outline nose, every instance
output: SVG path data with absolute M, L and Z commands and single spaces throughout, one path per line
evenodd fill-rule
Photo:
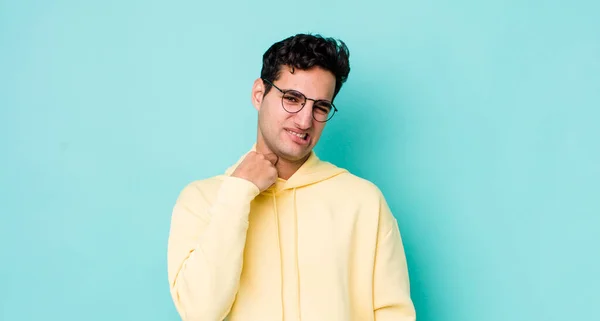
M 305 130 L 309 129 L 312 125 L 313 121 L 312 111 L 313 107 L 313 102 L 311 101 L 307 101 L 304 107 L 295 115 L 294 119 L 296 126 L 300 129 Z

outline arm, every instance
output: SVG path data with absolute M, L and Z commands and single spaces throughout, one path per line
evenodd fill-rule
M 232 307 L 239 285 L 251 202 L 260 190 L 249 181 L 234 177 L 226 177 L 220 187 L 215 201 L 210 205 L 201 191 L 196 185 L 188 185 L 181 193 L 173 209 L 168 246 L 168 276 L 171 294 L 176 308 L 184 321 L 220 321 L 224 319 Z
M 374 271 L 373 293 L 374 297 L 374 309 L 375 321 L 412 321 L 416 320 L 416 313 L 410 295 L 410 285 L 407 264 L 401 237 L 397 223 L 390 210 L 384 198 L 381 196 L 380 207 L 380 220 L 377 243 Z

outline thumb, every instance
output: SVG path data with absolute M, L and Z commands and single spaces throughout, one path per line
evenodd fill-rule
M 276 154 L 272 153 L 269 153 L 264 155 L 265 159 L 266 159 L 271 162 L 274 166 L 276 165 L 279 159 L 279 158 Z

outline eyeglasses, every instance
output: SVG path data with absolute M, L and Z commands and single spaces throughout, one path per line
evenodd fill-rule
M 273 84 L 273 83 L 266 79 L 262 78 L 262 80 L 274 87 L 282 93 L 282 106 L 288 113 L 298 113 L 306 104 L 307 100 L 314 101 L 312 113 L 314 119 L 319 122 L 326 122 L 332 118 L 337 111 L 337 109 L 332 102 L 325 100 L 317 100 L 308 98 L 300 92 L 295 90 L 283 90 Z

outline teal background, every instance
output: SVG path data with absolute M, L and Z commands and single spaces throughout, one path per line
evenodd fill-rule
M 259 75 L 262 54 L 271 43 L 298 32 L 314 32 L 343 39 L 350 46 L 352 71 L 336 102 L 340 110 L 326 129 L 317 151 L 320 156 L 379 184 L 398 219 L 406 247 L 415 305 L 421 321 L 600 320 L 599 303 L 600 239 L 600 1 L 389 1 L 354 2 L 309 0 L 301 2 L 99 1 L 0 1 L 0 321 L 53 320 L 178 320 L 167 289 L 166 249 L 172 204 L 185 183 L 221 173 L 254 143 L 256 114 L 250 103 L 250 84 Z

